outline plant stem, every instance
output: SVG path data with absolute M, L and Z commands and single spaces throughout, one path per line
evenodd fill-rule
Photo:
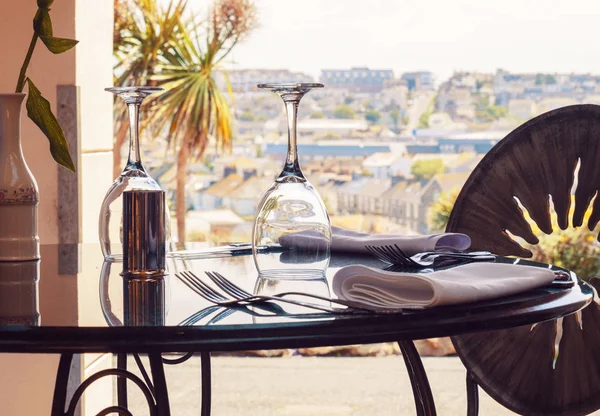
M 38 37 L 37 33 L 34 33 L 31 41 L 22 67 L 21 68 L 17 85 L 15 93 L 20 93 L 23 91 L 26 78 L 26 72 L 32 56 Z

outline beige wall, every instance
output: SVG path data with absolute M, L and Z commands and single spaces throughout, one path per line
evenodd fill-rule
M 27 73 L 51 104 L 56 115 L 56 89 L 58 85 L 77 85 L 80 89 L 80 155 L 71 155 L 82 159 L 78 175 L 82 191 L 80 212 L 83 241 L 97 242 L 97 221 L 100 204 L 106 190 L 112 181 L 112 158 L 110 154 L 112 139 L 112 97 L 102 89 L 112 84 L 112 34 L 113 0 L 55 0 L 51 12 L 55 36 L 77 38 L 80 42 L 76 49 L 60 55 L 53 55 L 39 42 Z M 0 354 L 0 400 L 3 404 L 0 414 L 15 416 L 25 416 L 49 414 L 58 357 L 47 355 L 14 355 Z M 58 243 L 58 172 L 59 168 L 50 156 L 47 139 L 27 117 L 24 110 L 22 117 L 22 139 L 26 159 L 38 183 L 41 200 L 39 210 L 39 233 L 42 244 Z M 0 43 L 2 50 L 0 70 L 0 92 L 14 92 L 20 68 L 32 36 L 32 20 L 37 8 L 35 0 L 0 0 Z M 67 293 L 57 294 L 55 298 L 41 297 L 42 322 L 49 323 L 57 313 L 62 315 L 61 321 L 69 320 L 78 321 L 80 311 L 75 307 L 78 290 L 74 288 L 61 307 L 57 307 L 58 299 Z M 79 279 L 75 276 L 61 276 L 65 282 L 69 279 L 76 287 Z M 42 267 L 51 267 L 53 259 L 42 259 Z
M 35 125 L 27 118 L 25 112 L 22 118 L 22 141 L 26 159 L 39 187 L 41 200 L 39 210 L 39 233 L 42 243 L 58 243 L 57 212 L 57 167 L 50 155 L 48 141 Z M 0 71 L 0 92 L 14 92 L 22 63 L 32 36 L 32 19 L 37 9 L 36 0 L 0 0 L 0 36 L 2 48 L 2 63 Z M 71 51 L 60 55 L 53 55 L 42 45 L 37 45 L 28 74 L 55 110 L 56 100 L 56 85 L 76 83 L 75 52 Z M 56 0 L 53 6 L 51 15 L 53 22 L 55 35 L 63 37 L 75 37 L 75 0 Z
M 111 153 L 113 136 L 112 105 L 112 95 L 103 90 L 112 84 L 112 34 L 113 2 L 109 0 L 56 0 L 52 7 L 51 14 L 55 36 L 76 38 L 81 42 L 75 49 L 60 55 L 52 55 L 39 40 L 29 68 L 28 74 L 51 104 L 56 115 L 56 85 L 76 85 L 80 87 L 80 101 L 82 164 L 82 237 L 84 242 L 97 242 L 97 220 L 100 206 L 105 191 L 112 181 L 111 172 L 112 158 Z M 57 178 L 58 167 L 50 156 L 47 139 L 27 117 L 24 111 L 22 119 L 22 139 L 26 159 L 38 183 L 41 199 L 39 210 L 39 233 L 42 244 L 58 243 L 57 212 L 58 201 Z M 14 92 L 19 72 L 32 35 L 32 19 L 37 8 L 35 0 L 0 0 L 0 34 L 2 39 L 10 39 L 10 43 L 2 40 L 2 65 L 0 69 L 0 92 Z
M 81 46 L 76 48 L 76 84 L 80 87 L 81 121 L 81 141 L 82 153 L 81 157 L 82 209 L 82 241 L 88 243 L 98 243 L 97 235 L 99 210 L 106 191 L 112 183 L 112 153 L 113 131 L 112 104 L 113 96 L 103 89 L 112 85 L 112 25 L 114 12 L 112 0 L 93 1 L 87 0 L 75 0 L 77 8 L 76 34 Z

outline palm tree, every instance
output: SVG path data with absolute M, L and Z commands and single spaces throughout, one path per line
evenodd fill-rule
M 166 7 L 161 7 L 157 4 L 157 0 L 114 0 L 115 12 L 113 40 L 113 52 L 116 59 L 116 64 L 114 68 L 114 86 L 153 85 L 154 81 L 149 80 L 149 76 L 154 73 L 154 69 L 160 56 L 177 40 L 177 30 L 186 7 L 187 0 L 170 1 Z M 126 139 L 129 122 L 126 106 L 122 100 L 116 98 L 114 102 L 115 114 L 115 138 L 113 146 L 113 176 L 117 177 L 121 171 L 121 150 Z
M 176 31 L 177 40 L 169 45 L 170 47 L 160 55 L 158 63 L 149 78 L 165 89 L 151 102 L 156 110 L 150 114 L 152 128 L 158 133 L 167 133 L 169 145 L 177 154 L 176 171 L 176 208 L 178 237 L 180 242 L 184 242 L 186 237 L 185 217 L 186 213 L 186 188 L 189 162 L 202 156 L 211 138 L 215 141 L 216 147 L 222 150 L 230 147 L 232 135 L 231 125 L 232 113 L 224 94 L 220 90 L 215 79 L 220 64 L 238 42 L 244 38 L 254 27 L 256 21 L 254 4 L 249 0 L 218 0 L 210 11 L 205 22 L 205 31 L 201 32 L 195 18 L 179 24 Z M 225 74 L 227 89 L 232 93 L 228 79 Z

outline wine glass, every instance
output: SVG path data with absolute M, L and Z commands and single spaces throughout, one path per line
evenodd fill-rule
M 318 193 L 301 171 L 298 160 L 296 127 L 298 106 L 303 95 L 313 88 L 321 88 L 324 84 L 310 83 L 292 83 L 290 84 L 258 84 L 259 88 L 266 89 L 278 94 L 284 102 L 288 120 L 288 150 L 283 170 L 275 182 L 265 193 L 258 204 L 252 235 L 253 257 L 260 277 L 270 279 L 323 279 L 330 259 L 331 230 L 329 218 L 324 204 Z M 260 246 L 283 246 L 283 252 L 276 250 L 260 250 Z
M 122 259 L 123 254 L 122 247 L 122 226 L 123 206 L 122 195 L 124 191 L 133 190 L 161 190 L 160 186 L 148 173 L 142 163 L 139 142 L 139 123 L 140 107 L 144 99 L 149 95 L 164 90 L 159 87 L 116 87 L 104 89 L 122 98 L 128 107 L 130 126 L 129 156 L 125 167 L 123 171 L 110 187 L 102 203 L 99 220 L 99 237 L 102 251 L 105 259 Z M 168 240 L 169 236 L 169 213 L 167 208 L 165 221 Z

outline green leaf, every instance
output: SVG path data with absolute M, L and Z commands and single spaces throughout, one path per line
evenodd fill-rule
M 37 11 L 33 21 L 33 27 L 36 34 L 41 37 L 53 37 L 53 30 L 49 10 L 45 8 L 39 8 Z
M 46 136 L 50 143 L 50 151 L 54 159 L 57 163 L 70 170 L 75 172 L 75 166 L 70 156 L 67 142 L 61 127 L 51 110 L 49 102 L 42 96 L 40 92 L 30 79 L 27 77 L 28 89 L 28 96 L 26 105 L 28 116 L 41 130 Z
M 75 46 L 79 41 L 71 39 L 61 38 L 54 37 L 40 36 L 41 39 L 50 52 L 55 54 L 59 54 L 67 51 Z

